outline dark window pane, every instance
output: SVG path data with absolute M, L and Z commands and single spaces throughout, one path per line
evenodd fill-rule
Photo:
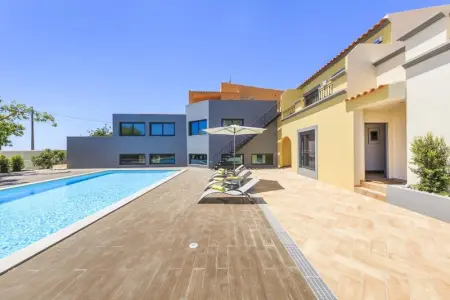
M 163 124 L 157 123 L 152 123 L 150 124 L 151 128 L 151 135 L 163 135 Z
M 175 154 L 150 154 L 150 164 L 175 164 Z
M 233 155 L 226 154 L 222 154 L 222 162 L 226 164 L 233 164 L 233 160 L 235 160 L 235 164 L 238 165 L 243 164 L 244 159 L 244 155 L 242 154 L 236 154 L 236 155 L 235 159 Z
M 202 120 L 198 121 L 193 121 L 189 122 L 189 135 L 196 135 L 205 134 L 207 133 L 202 130 L 207 128 L 207 121 L 205 120 Z
M 132 135 L 133 128 L 133 124 L 131 123 L 121 123 L 120 126 L 121 127 L 120 130 L 121 135 Z
M 196 164 L 203 165 L 207 165 L 207 155 L 205 154 L 189 154 L 189 164 Z
M 133 135 L 137 136 L 141 136 L 145 135 L 145 123 L 136 123 L 134 124 Z
M 313 131 L 308 131 L 310 132 L 301 133 L 300 136 L 300 167 L 315 170 L 316 166 L 315 165 L 315 132 Z
M 141 165 L 145 164 L 145 154 L 120 154 L 119 159 L 119 164 L 122 165 Z
M 167 124 L 163 124 L 164 130 L 163 129 L 164 135 L 168 135 L 170 136 L 175 135 L 175 124 L 173 123 L 165 123 Z
M 202 130 L 207 128 L 207 121 L 205 120 L 201 120 L 203 121 L 199 121 L 199 133 L 197 134 L 206 134 L 206 132 Z
M 252 156 L 251 163 L 255 165 L 273 165 L 273 154 L 252 154 Z
M 222 126 L 223 126 L 238 125 L 243 126 L 243 120 L 241 119 L 222 119 Z
M 137 123 L 128 122 L 124 123 L 120 123 L 120 135 L 125 136 L 141 136 L 145 135 L 145 123 Z

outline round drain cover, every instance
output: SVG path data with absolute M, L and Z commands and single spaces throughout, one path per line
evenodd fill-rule
M 194 249 L 198 247 L 198 243 L 191 243 L 189 246 L 189 248 Z

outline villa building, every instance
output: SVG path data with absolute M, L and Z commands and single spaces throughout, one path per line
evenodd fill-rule
M 249 167 L 268 166 L 289 167 L 300 174 L 350 190 L 355 190 L 370 196 L 378 196 L 366 189 L 366 180 L 372 177 L 411 183 L 418 181 L 409 168 L 410 144 L 415 137 L 424 135 L 429 131 L 450 141 L 450 105 L 448 99 L 450 92 L 450 5 L 439 6 L 388 14 L 296 88 L 283 91 L 226 83 L 222 83 L 220 91 L 189 91 L 189 102 L 184 115 L 113 115 L 113 137 L 69 137 L 67 143 L 69 168 L 114 167 L 130 165 L 155 166 L 182 166 L 191 165 L 212 167 L 221 162 L 229 160 L 233 149 L 233 139 L 229 136 L 204 135 L 203 129 L 233 124 L 267 128 L 260 136 L 237 137 L 237 164 L 243 163 Z
M 388 179 L 399 179 L 414 183 L 417 179 L 409 169 L 410 153 L 410 144 L 414 137 L 424 135 L 429 131 L 450 141 L 450 105 L 449 101 L 450 89 L 450 5 L 440 6 L 389 14 L 381 20 L 296 88 L 285 91 L 281 97 L 282 114 L 278 121 L 279 167 L 290 167 L 299 173 L 334 185 L 366 194 L 371 193 L 361 186 L 369 176 L 379 176 Z
M 186 107 L 186 114 L 113 114 L 113 135 L 109 137 L 67 137 L 68 168 L 111 168 L 133 166 L 159 167 L 164 166 L 195 166 L 212 167 L 218 163 L 232 160 L 230 154 L 233 150 L 233 137 L 225 135 L 207 135 L 203 129 L 234 124 L 257 127 L 264 127 L 268 130 L 258 136 L 237 136 L 236 141 L 237 149 L 236 164 L 243 163 L 247 166 L 256 167 L 274 167 L 278 166 L 277 157 L 277 135 L 276 120 L 279 115 L 279 102 L 282 91 L 227 83 L 222 83 L 220 91 L 189 91 L 189 103 Z

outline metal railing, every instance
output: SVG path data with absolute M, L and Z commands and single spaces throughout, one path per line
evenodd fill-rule
M 249 126 L 251 127 L 264 128 L 271 122 L 279 116 L 280 112 L 280 104 L 278 100 L 277 103 L 273 106 L 263 115 L 259 117 L 253 122 Z M 225 154 L 230 155 L 234 153 L 234 142 L 230 141 L 215 154 L 214 154 L 212 162 L 213 162 L 213 167 L 222 161 L 222 155 Z M 236 153 L 238 151 L 256 135 L 237 135 L 235 138 Z
M 304 107 L 307 107 L 328 97 L 332 95 L 333 93 L 333 82 L 330 82 L 320 87 L 315 91 L 312 91 L 307 95 L 303 97 Z M 294 104 L 282 112 L 282 118 L 285 118 L 295 113 L 297 108 L 297 107 L 301 101 L 296 101 Z

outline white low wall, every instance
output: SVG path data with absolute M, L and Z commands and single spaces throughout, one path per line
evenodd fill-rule
M 450 197 L 442 196 L 410 189 L 406 187 L 402 186 L 388 185 L 387 188 L 386 198 L 388 203 L 408 209 L 412 211 L 438 219 L 446 222 L 450 222 Z
M 44 151 L 42 150 L 30 150 L 16 151 L 10 150 L 12 151 L 0 151 L 0 155 L 3 155 L 7 157 L 7 158 L 11 158 L 12 156 L 19 155 L 23 157 L 25 165 L 25 169 L 38 169 L 33 166 L 33 165 L 31 161 L 31 158 L 38 155 Z

